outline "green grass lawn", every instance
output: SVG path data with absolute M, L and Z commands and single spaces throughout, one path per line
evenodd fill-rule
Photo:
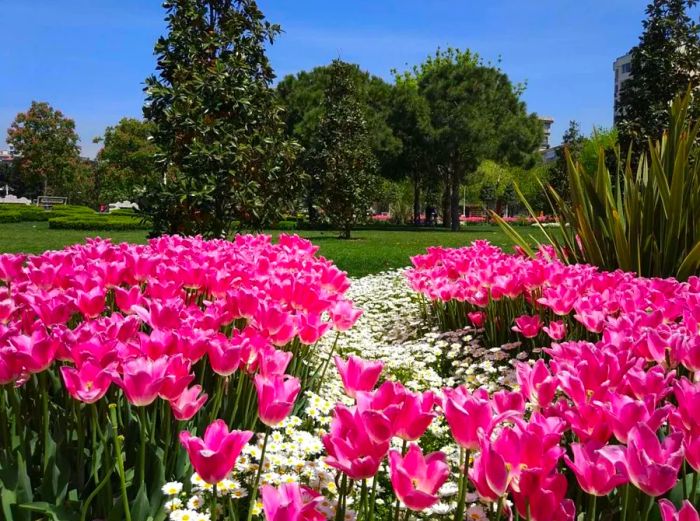
M 424 252 L 428 246 L 458 247 L 467 245 L 478 239 L 486 239 L 498 246 L 510 248 L 513 244 L 497 226 L 472 226 L 457 233 L 436 229 L 400 231 L 361 230 L 353 232 L 353 238 L 349 240 L 338 239 L 335 231 L 302 231 L 296 232 L 320 246 L 320 254 L 332 260 L 352 276 L 360 276 L 410 265 L 409 257 Z M 24 222 L 22 223 L 0 224 L 0 253 L 14 252 L 37 253 L 53 249 L 60 249 L 69 244 L 84 242 L 86 237 L 108 237 L 117 242 L 146 243 L 146 231 L 92 232 L 68 230 L 49 230 L 47 222 Z M 536 241 L 542 240 L 542 234 L 535 228 L 520 229 L 521 234 L 532 235 Z M 271 235 L 276 236 L 283 232 L 272 231 Z

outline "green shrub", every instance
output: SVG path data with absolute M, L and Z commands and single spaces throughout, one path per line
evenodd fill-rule
M 125 216 L 120 216 L 100 215 L 95 213 L 91 216 L 77 215 L 49 218 L 49 229 L 97 231 L 118 231 L 147 229 L 151 226 L 137 218 Z
M 272 230 L 289 231 L 296 230 L 297 226 L 297 222 L 288 220 L 280 221 L 271 227 Z
M 110 212 L 109 213 L 110 216 L 123 216 L 136 217 L 137 215 L 136 211 L 134 209 L 128 208 L 120 208 L 114 210 Z

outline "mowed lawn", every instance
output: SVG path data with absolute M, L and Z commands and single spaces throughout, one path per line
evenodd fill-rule
M 470 227 L 465 230 L 455 233 L 439 229 L 412 230 L 402 231 L 362 230 L 353 232 L 353 238 L 349 240 L 338 239 L 336 232 L 305 230 L 296 232 L 319 246 L 321 255 L 333 260 L 342 269 L 356 277 L 410 265 L 409 257 L 423 252 L 430 246 L 461 247 L 479 239 L 487 239 L 492 243 L 507 249 L 512 248 L 512 241 L 496 226 L 483 225 Z M 91 232 L 72 230 L 49 230 L 47 222 L 25 222 L 21 223 L 0 224 L 0 253 L 18 252 L 27 253 L 40 253 L 47 250 L 60 249 L 67 245 L 84 242 L 86 237 L 97 237 L 110 238 L 116 242 L 146 243 L 146 231 L 99 231 Z M 532 243 L 543 241 L 543 236 L 536 227 L 518 228 L 523 236 L 532 236 Z M 272 231 L 273 238 L 283 232 Z

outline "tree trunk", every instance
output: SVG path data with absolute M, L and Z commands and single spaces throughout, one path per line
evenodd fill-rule
M 460 225 L 460 180 L 460 176 L 456 171 L 452 171 L 451 176 L 450 210 L 451 216 L 451 231 L 459 231 Z
M 446 179 L 442 199 L 442 220 L 443 218 L 442 226 L 447 228 L 451 226 L 450 199 L 450 184 L 449 179 Z
M 413 224 L 418 225 L 420 224 L 420 187 L 418 175 L 414 175 L 413 180 L 414 185 L 413 202 Z

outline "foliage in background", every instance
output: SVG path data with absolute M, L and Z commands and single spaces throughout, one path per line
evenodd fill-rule
M 133 199 L 135 187 L 145 185 L 157 179 L 157 166 L 155 160 L 158 149 L 151 139 L 155 128 L 152 123 L 133 118 L 123 118 L 114 126 L 107 127 L 104 136 L 95 140 L 103 145 L 96 157 L 97 162 L 95 182 L 95 192 L 97 200 L 102 203 L 107 203 Z
M 553 211 L 561 224 L 561 233 L 548 234 L 548 238 L 562 257 L 574 262 L 585 262 L 609 270 L 620 269 L 651 277 L 675 277 L 682 281 L 700 272 L 700 146 L 697 141 L 700 130 L 700 121 L 693 121 L 689 115 L 690 95 L 675 100 L 670 111 L 670 125 L 660 141 L 650 144 L 648 151 L 639 157 L 637 171 L 632 170 L 630 156 L 625 161 L 618 153 L 615 173 L 606 166 L 605 150 L 599 149 L 597 170 L 588 172 L 581 162 L 569 161 L 569 181 L 571 188 L 571 204 L 550 187 L 549 195 Z M 525 240 L 500 218 L 500 225 L 528 251 L 532 251 Z
M 586 140 L 585 136 L 581 133 L 580 124 L 573 120 L 569 122 L 569 126 L 562 136 L 562 143 L 556 150 L 556 159 L 551 165 L 549 169 L 549 183 L 564 199 L 569 200 L 568 169 L 566 155 L 567 151 L 575 161 L 579 160 L 582 148 Z
M 166 2 L 168 34 L 158 40 L 155 48 L 158 75 L 146 79 L 145 118 L 154 124 L 154 143 L 160 148 L 159 165 L 163 180 L 145 187 L 138 204 L 153 219 L 154 233 L 202 234 L 208 237 L 221 237 L 231 229 L 234 219 L 247 228 L 259 229 L 279 216 L 294 198 L 299 180 L 292 168 L 297 146 L 286 138 L 280 105 L 271 84 L 274 74 L 264 51 L 280 32 L 279 26 L 268 23 L 254 0 L 175 0 Z
M 49 195 L 69 197 L 75 189 L 76 172 L 81 166 L 78 144 L 79 138 L 75 130 L 75 123 L 60 111 L 55 109 L 45 102 L 33 101 L 29 109 L 25 112 L 18 114 L 8 130 L 7 141 L 17 156 L 14 162 L 19 176 L 15 178 L 20 186 L 13 186 L 17 194 L 33 198 L 39 195 Z
M 319 205 L 330 222 L 340 230 L 343 238 L 350 238 L 352 227 L 367 218 L 373 197 L 375 184 L 376 160 L 372 152 L 370 137 L 358 88 L 354 66 L 336 59 L 331 65 L 329 81 L 326 88 L 322 105 L 323 111 L 316 140 L 312 146 L 314 170 L 311 174 L 319 185 Z
M 646 9 L 647 18 L 643 23 L 644 30 L 638 45 L 632 49 L 631 78 L 624 83 L 620 93 L 620 99 L 616 112 L 616 125 L 621 131 L 623 152 L 632 144 L 637 151 L 645 149 L 647 138 L 658 139 L 669 123 L 668 107 L 675 96 L 683 94 L 690 86 L 695 91 L 690 111 L 696 116 L 700 115 L 700 24 L 691 18 L 689 10 L 697 5 L 697 0 L 653 0 Z

